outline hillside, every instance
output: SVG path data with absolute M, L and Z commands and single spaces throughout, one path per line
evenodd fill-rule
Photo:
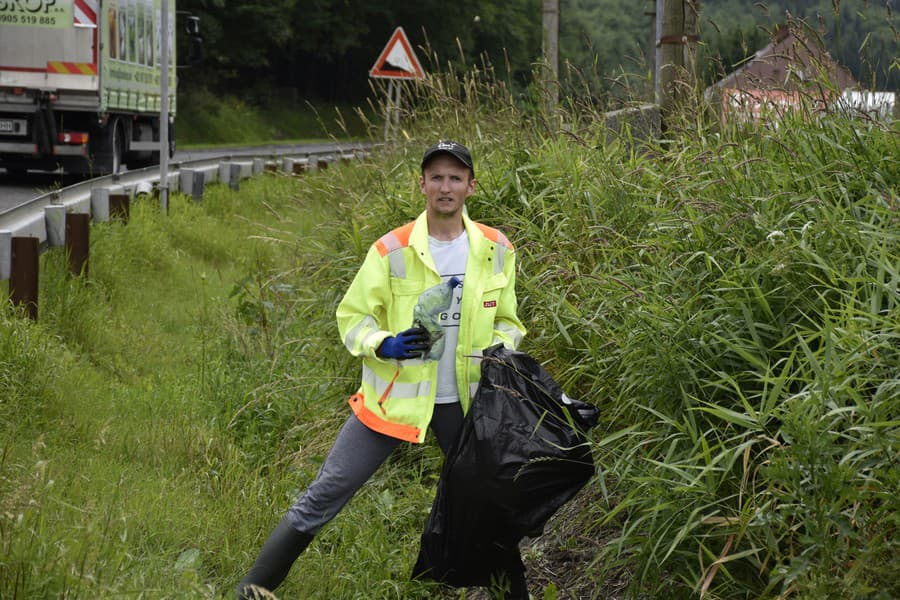
M 92 229 L 90 278 L 69 278 L 60 252 L 42 255 L 40 322 L 29 322 L 5 307 L 0 321 L 0 598 L 87 597 L 214 598 L 229 592 L 253 560 L 264 537 L 316 472 L 348 410 L 347 399 L 358 383 L 359 365 L 339 344 L 334 309 L 373 240 L 422 210 L 418 166 L 423 148 L 444 136 L 465 140 L 473 151 L 480 181 L 467 206 L 472 217 L 501 229 L 517 248 L 519 310 L 528 332 L 521 349 L 540 359 L 568 393 L 601 408 L 601 424 L 590 434 L 597 475 L 540 538 L 524 547 L 534 596 L 541 598 L 894 598 L 900 596 L 896 573 L 900 431 L 900 139 L 894 126 L 807 113 L 774 124 L 723 129 L 689 112 L 656 141 L 609 137 L 598 114 L 566 114 L 571 131 L 547 130 L 548 117 L 520 112 L 503 87 L 472 75 L 442 79 L 421 95 L 403 140 L 359 162 L 299 177 L 269 174 L 242 185 L 240 192 L 216 187 L 199 204 L 177 195 L 166 217 L 151 203 L 138 203 L 128 225 L 112 222 Z M 440 468 L 440 452 L 430 443 L 402 447 L 300 559 L 279 593 L 283 598 L 460 598 L 462 593 L 408 578 Z

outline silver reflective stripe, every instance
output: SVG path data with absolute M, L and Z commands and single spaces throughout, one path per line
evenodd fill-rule
M 389 397 L 393 399 L 413 399 L 430 394 L 431 381 L 424 381 L 420 383 L 403 383 L 395 381 Z M 364 364 L 363 367 L 363 380 L 369 383 L 374 389 L 377 397 L 380 398 L 385 392 L 390 384 L 390 380 L 385 380 L 380 377 L 370 368 Z
M 498 243 L 496 246 L 494 264 L 494 273 L 501 273 L 503 270 L 505 262 L 506 251 L 506 247 Z
M 517 348 L 522 339 L 522 332 L 517 327 L 501 322 L 495 322 L 495 329 L 501 333 L 509 337 L 512 343 L 513 348 Z M 505 340 L 498 340 L 495 338 L 495 342 L 501 341 L 505 343 Z
M 403 247 L 399 239 L 393 231 L 382 236 L 380 240 L 383 245 L 388 253 L 390 253 Z
M 395 382 L 390 394 L 390 398 L 395 399 L 415 399 L 421 396 L 425 396 L 429 393 L 430 387 L 430 382 L 424 382 L 421 386 L 414 383 L 403 383 Z M 384 389 L 377 389 L 379 397 L 384 393 Z
M 357 351 L 360 347 L 361 340 L 357 339 L 361 332 L 365 330 L 367 331 L 377 327 L 375 320 L 370 316 L 365 316 L 359 323 L 348 332 L 345 338 L 345 346 L 352 352 Z
M 362 353 L 363 349 L 368 343 L 371 338 L 379 335 L 380 330 L 374 327 L 374 320 L 373 322 L 373 328 L 369 330 L 369 332 L 360 342 L 359 352 Z
M 510 249 L 514 248 L 509 240 L 502 232 L 498 231 L 498 242 Z
M 388 255 L 389 262 L 392 276 L 397 278 L 406 279 L 406 266 L 402 251 L 391 251 Z
M 480 371 L 480 367 L 483 355 L 483 350 L 473 350 L 468 356 L 470 363 L 470 368 L 469 372 L 470 374 L 473 367 Z M 470 382 L 468 391 L 470 399 L 474 398 L 479 385 L 479 381 Z

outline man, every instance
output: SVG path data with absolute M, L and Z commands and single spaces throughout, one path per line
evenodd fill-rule
M 362 357 L 362 383 L 350 400 L 352 411 L 313 483 L 291 507 L 265 543 L 255 564 L 238 586 L 238 598 L 252 598 L 254 587 L 273 591 L 286 576 L 293 562 L 317 534 L 341 509 L 401 442 L 422 443 L 430 425 L 445 456 L 454 442 L 479 381 L 481 350 L 499 343 L 515 349 L 526 331 L 517 316 L 514 248 L 501 232 L 470 220 L 464 209 L 466 199 L 475 192 L 476 180 L 470 151 L 458 142 L 442 141 L 427 149 L 421 163 L 420 189 L 425 198 L 425 210 L 416 220 L 391 231 L 374 243 L 336 311 L 341 338 L 352 355 Z M 413 322 L 425 295 L 450 293 L 449 308 L 437 316 L 438 332 L 434 332 L 435 323 Z M 442 336 L 443 351 L 434 357 L 435 338 Z

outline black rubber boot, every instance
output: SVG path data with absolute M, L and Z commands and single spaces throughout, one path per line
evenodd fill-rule
M 505 600 L 530 600 L 526 577 L 524 572 L 518 572 L 516 573 L 510 573 L 510 589 Z
M 527 581 L 524 573 L 506 573 L 501 576 L 497 585 L 493 586 L 490 591 L 492 600 L 529 600 L 530 597 L 527 586 Z
M 517 546 L 506 552 L 498 562 L 503 566 L 492 577 L 497 583 L 491 593 L 493 600 L 529 600 L 529 595 L 526 576 L 526 570 Z
M 237 586 L 237 600 L 249 600 L 264 596 L 258 590 L 273 591 L 282 583 L 296 559 L 310 543 L 314 536 L 310 534 L 299 532 L 292 526 L 288 519 L 284 517 L 272 532 L 262 548 L 256 561 L 247 574 Z

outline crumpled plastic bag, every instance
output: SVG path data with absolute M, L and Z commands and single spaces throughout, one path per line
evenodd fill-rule
M 440 322 L 440 315 L 447 312 L 451 306 L 454 288 L 462 283 L 458 278 L 453 277 L 448 281 L 431 287 L 421 293 L 413 310 L 413 324 L 423 328 L 428 332 L 430 340 L 429 350 L 421 357 L 425 360 L 439 360 L 443 352 L 445 344 L 443 328 Z
M 597 422 L 599 409 L 586 403 L 568 398 L 541 365 L 529 355 L 496 345 L 484 351 L 480 385 L 457 439 L 444 464 L 435 499 L 421 539 L 420 551 L 412 576 L 437 580 L 453 586 L 487 586 L 499 575 L 525 572 L 518 546 L 522 537 L 539 535 L 548 519 L 580 490 L 594 474 L 594 464 L 586 434 Z

